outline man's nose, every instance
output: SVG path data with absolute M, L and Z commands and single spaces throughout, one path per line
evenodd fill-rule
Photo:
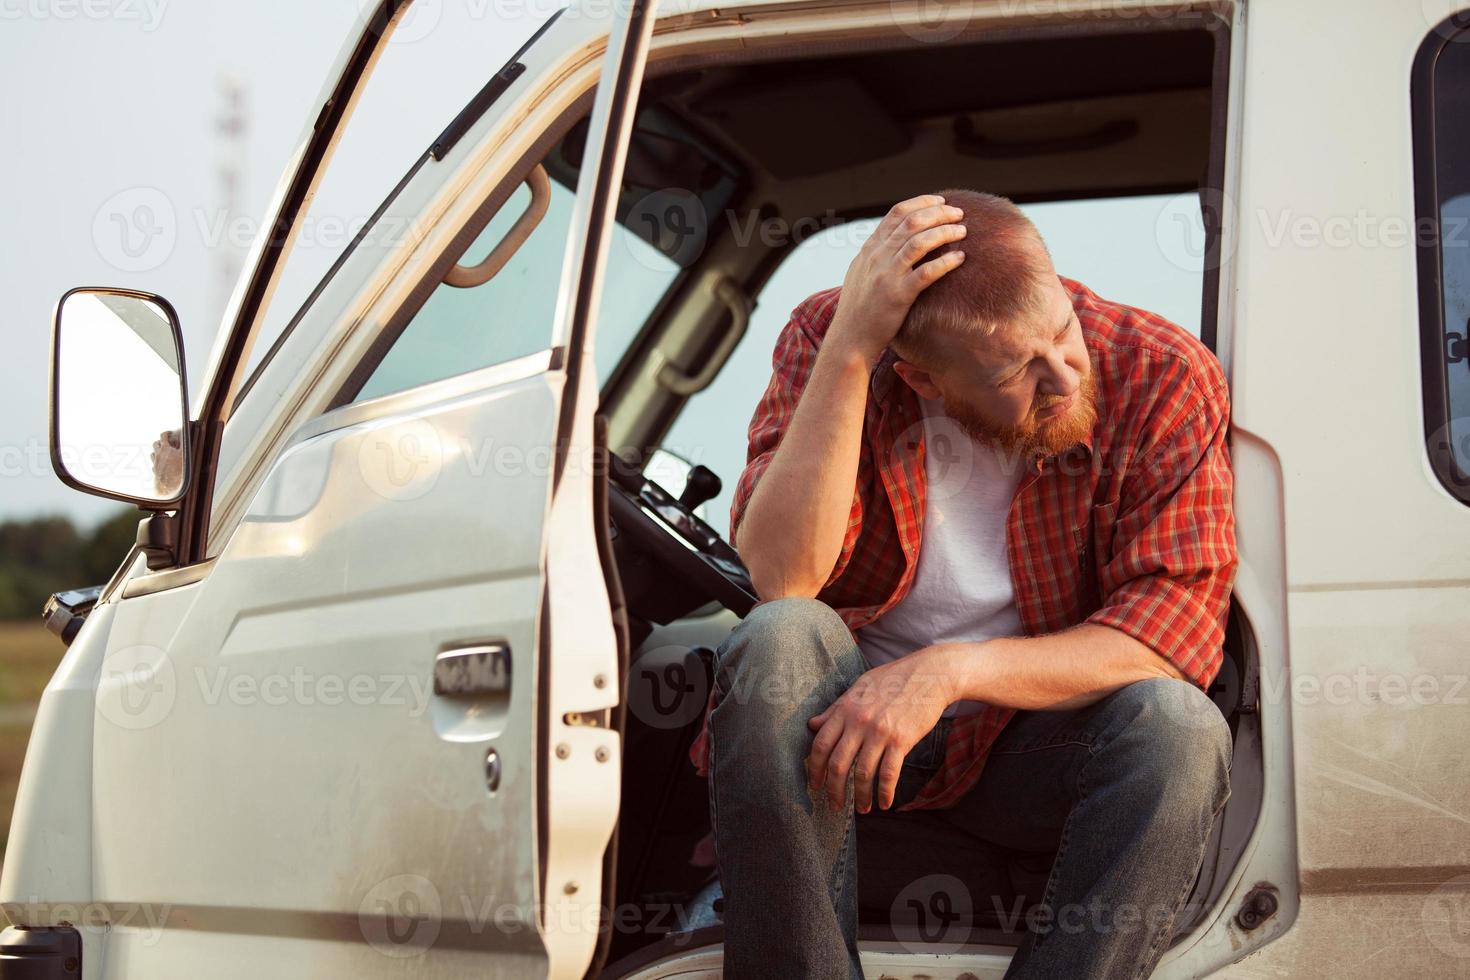
M 1040 387 L 1043 393 L 1053 397 L 1055 401 L 1062 401 L 1069 397 L 1081 388 L 1081 375 L 1069 367 L 1064 366 L 1061 370 L 1054 369 L 1048 372 L 1047 376 L 1041 383 Z

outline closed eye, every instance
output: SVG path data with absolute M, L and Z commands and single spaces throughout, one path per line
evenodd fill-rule
M 1022 367 L 1019 371 L 1003 380 L 996 383 L 998 387 L 1009 387 L 1021 379 L 1025 375 L 1027 365 Z M 1060 344 L 1069 333 L 1073 323 L 1077 320 L 1074 313 L 1054 339 L 1054 344 Z

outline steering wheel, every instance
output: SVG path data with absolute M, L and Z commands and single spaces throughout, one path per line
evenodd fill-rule
M 613 491 L 608 497 L 610 516 L 620 536 L 626 536 L 634 548 L 647 554 L 662 568 L 704 596 L 744 617 L 757 600 L 748 573 L 734 548 L 680 500 L 613 453 L 610 484 Z

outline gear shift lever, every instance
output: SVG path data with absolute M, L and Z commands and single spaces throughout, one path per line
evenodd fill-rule
M 719 494 L 722 488 L 722 481 L 712 470 L 701 464 L 693 466 L 689 472 L 685 486 L 679 498 L 680 504 L 692 512 L 701 505 Z

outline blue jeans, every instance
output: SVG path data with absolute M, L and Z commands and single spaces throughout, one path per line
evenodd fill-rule
M 926 846 L 952 875 L 917 874 L 891 906 L 896 914 L 912 907 L 957 922 L 955 891 L 964 892 L 964 847 L 940 842 L 968 838 L 1022 851 L 1056 853 L 1044 894 L 1025 921 L 1027 931 L 1006 978 L 1142 978 L 1150 974 L 1173 936 L 1175 918 L 1195 880 L 1215 818 L 1229 797 L 1230 733 L 1215 704 L 1192 684 L 1171 679 L 1139 680 L 1082 709 L 1018 712 L 995 744 L 980 780 L 952 809 L 895 812 L 914 798 L 940 765 L 950 720 L 944 719 L 907 754 L 892 810 L 855 815 L 851 783 L 842 808 L 807 790 L 804 763 L 814 738 L 806 721 L 834 702 L 869 666 L 835 611 L 816 600 L 785 599 L 758 606 L 717 651 L 709 789 L 723 899 L 725 976 L 731 980 L 780 976 L 858 980 L 859 827 L 884 826 L 886 846 L 862 867 L 923 867 Z M 967 925 L 925 934 L 951 951 L 963 942 Z M 991 896 L 970 894 L 960 897 L 986 909 Z

